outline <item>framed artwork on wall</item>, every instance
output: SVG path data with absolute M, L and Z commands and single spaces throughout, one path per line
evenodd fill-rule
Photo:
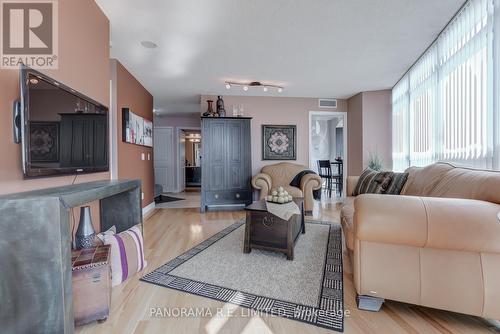
M 125 142 L 149 147 L 153 147 L 153 124 L 151 121 L 147 120 L 142 117 L 135 114 L 128 108 L 122 108 L 122 140 Z
M 29 122 L 30 144 L 30 154 L 32 162 L 59 162 L 59 122 Z
M 262 125 L 262 160 L 296 160 L 296 125 Z

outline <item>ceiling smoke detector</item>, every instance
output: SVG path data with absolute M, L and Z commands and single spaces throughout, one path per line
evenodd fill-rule
M 153 49 L 158 47 L 159 46 L 155 43 L 151 41 L 141 41 L 141 45 L 146 48 Z

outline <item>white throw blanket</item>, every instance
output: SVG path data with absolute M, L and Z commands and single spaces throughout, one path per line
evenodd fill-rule
M 284 220 L 288 221 L 293 215 L 297 214 L 301 214 L 301 212 L 298 206 L 294 201 L 284 204 L 279 204 L 268 202 L 266 200 L 266 203 L 267 211 L 276 216 Z

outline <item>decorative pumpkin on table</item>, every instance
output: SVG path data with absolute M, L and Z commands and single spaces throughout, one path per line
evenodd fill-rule
M 267 195 L 267 201 L 270 202 L 279 204 L 283 204 L 291 202 L 294 198 L 281 186 L 279 186 L 279 187 L 271 191 L 271 195 Z

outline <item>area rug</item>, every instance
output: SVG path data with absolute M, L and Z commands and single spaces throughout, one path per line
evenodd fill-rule
M 301 234 L 295 246 L 293 261 L 288 261 L 284 254 L 253 249 L 250 254 L 243 254 L 242 249 L 244 234 L 244 219 L 230 226 L 145 276 L 140 280 L 154 284 L 213 299 L 238 305 L 275 316 L 279 316 L 342 332 L 343 328 L 343 288 L 342 265 L 342 246 L 340 225 L 326 222 L 306 222 L 306 234 Z
M 166 203 L 178 201 L 184 200 L 186 199 L 180 198 L 179 198 L 163 195 L 159 195 L 154 199 L 155 203 Z

